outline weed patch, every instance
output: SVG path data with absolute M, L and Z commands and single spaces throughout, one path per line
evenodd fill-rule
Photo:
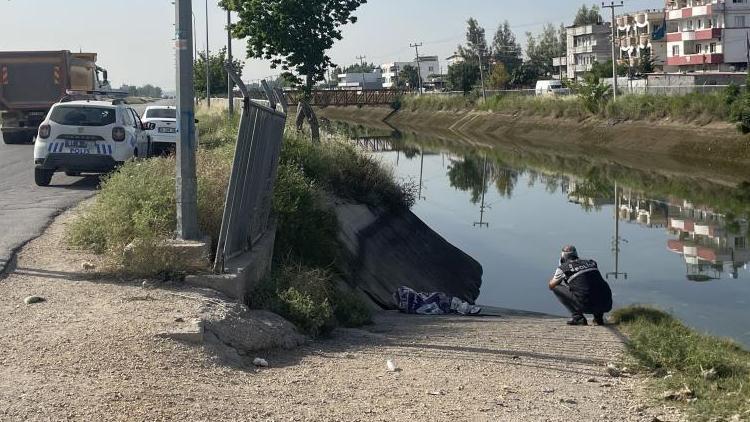
M 612 316 L 629 339 L 628 350 L 630 355 L 644 371 L 650 371 L 654 376 L 653 386 L 655 394 L 662 398 L 665 391 L 679 391 L 687 387 L 697 400 L 685 405 L 693 419 L 700 420 L 721 417 L 728 419 L 735 415 L 750 412 L 750 352 L 744 350 L 734 342 L 701 334 L 687 327 L 671 315 L 653 308 L 634 306 L 615 311 Z

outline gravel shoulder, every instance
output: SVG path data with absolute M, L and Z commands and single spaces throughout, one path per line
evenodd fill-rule
M 192 319 L 204 317 L 211 308 L 229 309 L 233 306 L 210 292 L 176 286 L 144 287 L 142 283 L 103 276 L 82 263 L 96 263 L 98 258 L 65 248 L 61 238 L 72 211 L 59 216 L 43 235 L 27 244 L 19 253 L 16 267 L 0 284 L 0 420 L 138 420 L 403 421 L 411 420 L 490 421 L 500 420 L 535 421 L 623 421 L 682 420 L 676 411 L 646 400 L 645 379 L 635 376 L 612 378 L 605 374 L 605 364 L 619 360 L 624 348 L 621 336 L 610 327 L 567 327 L 561 318 L 504 310 L 501 317 L 417 317 L 385 312 L 376 316 L 376 324 L 365 329 L 337 329 L 331 338 L 305 342 L 299 348 L 258 351 L 230 362 L 216 347 L 177 341 L 160 336 L 164 331 L 179 330 Z M 261 313 L 248 313 L 246 319 L 259 328 L 247 336 L 293 336 L 289 328 Z M 254 356 L 268 359 L 269 368 L 257 368 L 247 364 Z M 34 294 L 47 301 L 26 306 L 23 298 Z M 385 360 L 393 359 L 400 371 L 388 372 Z

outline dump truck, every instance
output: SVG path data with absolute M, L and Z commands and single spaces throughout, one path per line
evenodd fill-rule
M 52 106 L 63 98 L 69 90 L 86 91 L 110 89 L 106 70 L 96 65 L 97 53 L 73 53 L 66 50 L 60 51 L 26 51 L 0 52 L 0 122 L 3 139 L 6 144 L 30 143 L 34 141 L 39 126 Z

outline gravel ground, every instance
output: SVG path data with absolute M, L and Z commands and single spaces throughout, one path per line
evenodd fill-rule
M 19 254 L 15 270 L 0 282 L 0 420 L 118 420 L 409 421 L 569 421 L 675 421 L 681 419 L 677 411 L 645 400 L 644 380 L 638 377 L 611 378 L 605 374 L 604 366 L 620 357 L 624 346 L 618 333 L 610 327 L 567 327 L 562 319 L 505 310 L 500 317 L 416 317 L 390 313 L 377 314 L 376 324 L 364 330 L 337 330 L 330 339 L 310 341 L 298 348 L 253 354 L 268 360 L 269 368 L 228 365 L 208 347 L 186 344 L 159 337 L 157 333 L 178 328 L 202 312 L 203 301 L 193 299 L 194 289 L 146 289 L 140 284 L 105 277 L 83 269 L 83 262 L 97 262 L 94 257 L 68 250 L 60 241 L 69 212 L 57 219 L 44 235 L 28 244 Z M 47 301 L 26 306 L 23 299 L 31 294 L 44 297 Z M 386 368 L 386 359 L 393 359 L 400 370 L 390 373 Z

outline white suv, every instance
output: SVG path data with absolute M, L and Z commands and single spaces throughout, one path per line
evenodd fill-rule
M 78 175 L 82 173 L 105 173 L 114 169 L 129 159 L 147 156 L 150 139 L 146 132 L 146 128 L 135 111 L 121 100 L 100 101 L 85 100 L 56 103 L 51 109 L 39 128 L 34 150 L 35 174 L 35 183 L 40 186 L 49 186 L 53 174 L 58 171 L 64 171 L 69 175 Z

